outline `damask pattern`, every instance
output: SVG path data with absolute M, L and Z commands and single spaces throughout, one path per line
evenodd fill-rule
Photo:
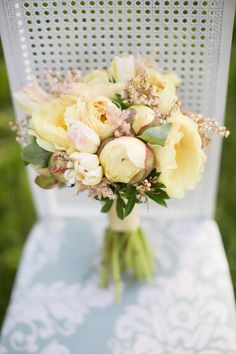
M 102 233 L 105 226 L 105 220 L 101 218 L 95 219 L 89 223 L 82 219 L 67 218 L 45 220 L 35 227 L 27 243 L 11 302 L 2 332 L 2 338 L 0 346 L 0 354 L 30 353 L 49 354 L 155 354 L 163 353 L 173 354 L 236 354 L 236 320 L 233 293 L 228 268 L 217 227 L 213 221 L 197 219 L 175 220 L 162 220 L 144 219 L 143 226 L 149 236 L 157 255 L 157 270 L 152 286 L 138 285 L 124 280 L 122 304 L 117 305 L 113 304 L 113 288 L 105 290 L 99 287 L 99 274 L 98 259 Z

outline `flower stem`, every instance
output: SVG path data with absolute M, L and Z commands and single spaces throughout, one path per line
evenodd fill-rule
M 113 230 L 112 228 L 108 228 L 105 233 L 102 255 L 101 287 L 108 287 L 110 280 L 114 281 L 115 291 L 115 302 L 119 304 L 121 297 L 121 272 L 125 271 L 132 274 L 139 282 L 144 280 L 150 283 L 155 269 L 155 262 L 154 255 L 142 229 L 139 226 L 136 230 L 120 231 Z
M 119 243 L 118 245 L 119 240 L 116 236 L 116 235 L 113 234 L 113 239 L 112 258 L 112 268 L 113 280 L 115 284 L 115 302 L 118 303 L 120 302 L 121 296 L 121 281 L 120 266 L 119 247 Z

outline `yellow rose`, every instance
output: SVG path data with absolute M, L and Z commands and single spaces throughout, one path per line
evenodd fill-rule
M 160 178 L 160 182 L 166 185 L 166 191 L 169 196 L 175 198 L 182 198 L 187 190 L 193 189 L 202 176 L 206 156 L 201 147 L 201 139 L 196 125 L 189 117 L 184 115 L 180 111 L 171 113 L 170 122 L 172 122 L 172 126 L 164 147 L 156 145 L 152 147 L 155 158 L 155 166 L 157 171 L 161 172 Z
M 153 155 L 149 147 L 139 139 L 132 137 L 128 137 L 124 136 L 126 137 L 121 137 L 108 142 L 102 150 L 99 157 L 104 173 L 108 180 L 113 182 L 134 183 L 139 181 L 143 179 L 147 173 L 149 173 L 153 167 L 153 161 L 154 163 Z
M 67 107 L 75 103 L 75 99 L 71 97 L 67 96 L 62 96 L 61 98 L 57 98 L 50 101 L 41 103 L 37 109 L 32 112 L 31 123 L 31 127 L 34 135 L 36 135 L 37 141 L 39 145 L 48 150 L 53 152 L 53 147 L 61 148 L 63 149 L 69 147 L 69 144 L 66 131 L 67 129 L 64 118 L 64 113 Z
M 161 112 L 161 113 L 165 114 L 169 112 L 172 108 L 175 102 L 177 101 L 176 90 L 177 79 L 172 76 L 169 74 L 162 74 L 157 71 L 153 69 L 150 68 L 145 71 L 148 75 L 148 80 L 149 84 L 155 87 L 159 98 L 159 102 L 158 106 Z
M 114 57 L 111 64 L 110 68 L 108 68 L 108 72 L 111 77 L 115 79 L 116 82 L 121 82 L 125 84 L 126 84 L 128 80 L 134 78 L 135 76 L 135 60 L 133 56 L 131 55 L 125 55 L 120 57 L 118 56 Z
M 136 134 L 138 134 L 142 128 L 146 127 L 151 123 L 152 123 L 155 118 L 155 113 L 152 109 L 147 106 L 143 105 L 134 105 L 129 108 L 131 111 L 132 109 L 132 127 Z

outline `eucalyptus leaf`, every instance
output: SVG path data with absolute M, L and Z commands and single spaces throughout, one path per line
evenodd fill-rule
M 164 146 L 172 125 L 172 123 L 168 123 L 155 127 L 154 127 L 146 129 L 142 134 L 138 136 L 139 138 L 148 143 L 153 145 L 157 145 Z
M 40 175 L 35 178 L 35 183 L 40 187 L 44 189 L 50 189 L 58 185 L 58 181 L 52 176 L 46 176 Z
M 111 208 L 113 204 L 113 200 L 108 198 L 105 200 L 105 202 L 101 210 L 101 212 L 105 213 L 109 212 L 109 211 Z
M 130 214 L 134 207 L 136 202 L 136 192 L 132 193 L 134 194 L 131 194 L 125 207 L 125 216 L 128 216 Z
M 52 154 L 52 152 L 47 151 L 42 148 L 37 144 L 35 140 L 32 143 L 24 147 L 21 152 L 21 156 L 23 160 L 27 163 L 35 164 L 36 165 L 41 168 L 44 168 L 48 166 L 49 160 Z

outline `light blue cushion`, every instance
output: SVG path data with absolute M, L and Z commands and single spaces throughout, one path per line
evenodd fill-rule
M 46 219 L 37 223 L 30 235 L 25 248 L 13 293 L 3 328 L 0 349 L 0 354 L 30 353 L 49 354 L 187 354 L 231 354 L 236 353 L 236 320 L 234 299 L 228 267 L 218 229 L 214 221 L 201 219 L 170 220 L 144 219 L 143 226 L 157 252 L 157 271 L 152 286 L 138 285 L 127 278 L 123 283 L 123 295 L 120 305 L 113 304 L 113 290 L 111 286 L 107 291 L 98 287 L 99 271 L 99 251 L 106 219 L 102 218 L 90 220 L 70 218 Z

